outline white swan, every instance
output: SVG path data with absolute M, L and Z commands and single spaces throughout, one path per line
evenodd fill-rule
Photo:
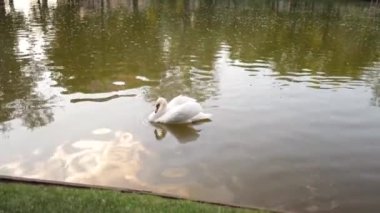
M 150 114 L 148 118 L 150 122 L 159 123 L 175 124 L 182 123 L 190 123 L 203 120 L 207 120 L 211 118 L 211 114 L 207 114 L 202 112 L 202 108 L 200 104 L 196 102 L 196 100 L 187 96 L 179 95 L 171 100 L 168 104 L 166 99 L 161 97 L 157 99 L 155 106 L 155 110 Z

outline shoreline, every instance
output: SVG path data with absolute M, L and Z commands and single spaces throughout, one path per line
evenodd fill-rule
M 204 205 L 238 212 L 242 211 L 253 212 L 261 212 L 274 213 L 279 211 L 270 210 L 258 207 L 254 207 L 237 205 L 225 203 L 205 201 L 203 200 L 190 199 L 178 196 L 150 191 L 141 190 L 124 188 L 103 186 L 97 185 L 86 184 L 65 182 L 60 181 L 46 180 L 30 178 L 18 177 L 12 176 L 0 175 L 0 185 L 4 185 L 8 184 L 11 188 L 17 186 L 21 186 L 33 190 L 34 187 L 39 188 L 43 188 L 48 190 L 52 190 L 56 189 L 61 188 L 65 190 L 70 191 L 80 190 L 80 193 L 85 193 L 91 191 L 95 191 L 98 193 L 119 193 L 119 196 L 123 196 L 127 195 L 157 197 L 155 198 L 165 200 L 168 202 L 178 202 L 191 203 L 188 205 Z M 0 198 L 3 191 L 5 187 L 0 187 Z M 0 202 L 0 211 L 2 205 Z M 3 199 L 0 200 L 4 201 Z

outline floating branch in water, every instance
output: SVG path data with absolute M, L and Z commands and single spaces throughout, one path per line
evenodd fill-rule
M 135 94 L 126 94 L 122 95 L 116 94 L 108 97 L 98 98 L 79 98 L 71 99 L 70 101 L 71 103 L 86 102 L 86 101 L 93 102 L 105 102 L 116 98 L 125 97 L 134 97 L 137 95 Z

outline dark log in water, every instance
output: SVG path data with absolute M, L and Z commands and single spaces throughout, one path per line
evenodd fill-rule
M 134 97 L 137 95 L 135 94 L 131 94 L 121 95 L 115 94 L 117 95 L 108 96 L 110 97 L 98 98 L 85 98 L 71 99 L 70 101 L 71 103 L 86 102 L 105 102 L 116 98 L 125 97 Z

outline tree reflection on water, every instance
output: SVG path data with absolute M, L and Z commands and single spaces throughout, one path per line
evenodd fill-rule
M 39 58 L 43 52 L 41 52 L 40 47 L 42 44 L 38 39 L 37 35 L 39 31 L 38 27 L 30 27 L 24 13 L 15 11 L 12 4 L 11 4 L 9 13 L 5 12 L 5 8 L 2 8 L 0 23 L 0 45 L 2 50 L 0 54 L 0 112 L 0 123 L 2 131 L 6 131 L 11 128 L 10 124 L 6 122 L 16 118 L 20 118 L 25 126 L 32 129 L 36 127 L 42 126 L 53 121 L 53 113 L 49 106 L 52 97 L 46 97 L 37 87 L 42 82 L 45 69 Z
M 358 85 L 372 85 L 374 106 L 379 98 L 377 78 L 379 70 L 376 66 L 371 69 L 366 69 L 379 61 L 380 51 L 380 33 L 377 26 L 379 14 L 379 9 L 370 4 L 349 2 L 323 1 L 294 1 L 282 0 L 260 1 L 184 1 L 129 0 L 75 1 L 58 0 L 56 5 L 44 0 L 31 4 L 28 12 L 22 12 L 2 0 L 0 6 L 0 43 L 1 47 L 0 60 L 0 117 L 1 129 L 5 131 L 11 128 L 7 122 L 18 118 L 22 120 L 23 125 L 31 129 L 48 124 L 54 120 L 54 109 L 59 103 L 60 92 L 51 93 L 45 92 L 51 89 L 61 88 L 67 95 L 78 92 L 89 93 L 111 92 L 122 89 L 144 87 L 145 97 L 149 102 L 164 94 L 169 99 L 181 92 L 204 101 L 219 94 L 218 60 L 221 60 L 221 51 L 228 51 L 227 65 L 241 68 L 255 76 L 262 74 L 263 66 L 270 72 L 265 74 L 279 81 L 289 83 L 301 83 L 311 88 L 353 88 Z M 119 79 L 128 83 L 124 86 L 116 86 L 111 83 Z M 151 81 L 144 81 L 136 76 L 141 76 Z

